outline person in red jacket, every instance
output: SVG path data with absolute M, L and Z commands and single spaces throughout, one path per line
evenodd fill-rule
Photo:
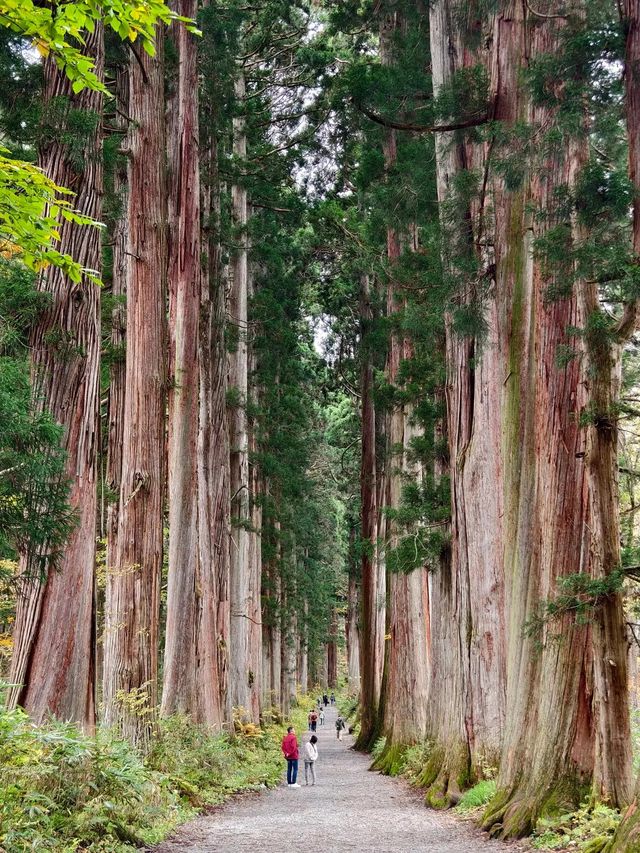
M 287 733 L 283 738 L 281 747 L 285 758 L 287 761 L 287 782 L 289 787 L 300 787 L 297 783 L 298 763 L 299 755 L 297 738 L 293 726 L 288 726 Z

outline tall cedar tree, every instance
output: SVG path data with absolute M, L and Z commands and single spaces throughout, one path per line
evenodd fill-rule
M 105 723 L 116 727 L 133 743 L 145 751 L 150 744 L 158 690 L 159 614 L 163 543 L 163 524 L 165 468 L 166 324 L 164 311 L 167 255 L 163 39 L 157 38 L 156 56 L 142 55 L 129 65 L 128 205 L 127 210 L 128 258 L 126 292 L 127 304 L 126 353 L 121 475 L 117 531 L 114 553 L 108 555 L 104 643 L 103 692 Z
M 67 453 L 67 474 L 71 481 L 70 501 L 78 517 L 58 566 L 51 566 L 46 551 L 31 553 L 21 564 L 22 579 L 18 596 L 11 673 L 10 703 L 23 705 L 37 722 L 50 715 L 79 722 L 88 732 L 93 730 L 95 719 L 94 676 L 94 581 L 98 430 L 100 333 L 98 286 L 86 276 L 74 285 L 57 266 L 46 268 L 38 277 L 38 289 L 50 296 L 51 302 L 32 331 L 30 343 L 35 407 L 46 407 L 64 428 L 63 445 Z M 76 209 L 91 218 L 100 220 L 103 186 L 101 119 L 102 95 L 92 89 L 73 94 L 72 84 L 51 55 L 44 62 L 43 114 L 38 164 L 53 181 L 74 191 Z M 82 267 L 98 272 L 101 267 L 100 231 L 96 228 L 65 221 L 60 225 L 60 250 L 74 257 Z M 104 63 L 103 29 L 99 24 L 86 39 L 85 54 L 93 60 L 96 73 L 102 79 Z

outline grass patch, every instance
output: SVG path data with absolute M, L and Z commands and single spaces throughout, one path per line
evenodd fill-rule
M 496 791 L 496 782 L 493 780 L 481 780 L 472 787 L 463 793 L 456 807 L 456 811 L 464 813 L 469 812 L 484 807 L 492 798 Z

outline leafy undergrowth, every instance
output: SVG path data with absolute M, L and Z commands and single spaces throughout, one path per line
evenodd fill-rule
M 35 727 L 21 710 L 6 711 L 0 705 L 0 853 L 25 853 L 33 850 L 66 853 L 77 851 L 124 853 L 161 840 L 177 826 L 207 806 L 220 803 L 233 793 L 276 785 L 283 774 L 280 742 L 284 726 L 275 724 L 261 731 L 252 726 L 239 727 L 233 736 L 211 733 L 178 716 L 161 722 L 159 736 L 148 759 L 144 763 L 127 743 L 113 737 L 108 731 L 100 730 L 95 738 L 85 736 L 70 724 L 52 723 Z
M 551 850 L 575 850 L 584 853 L 603 853 L 612 837 L 621 819 L 620 813 L 600 803 L 592 807 L 585 804 L 581 808 L 574 812 L 547 819 L 543 818 L 539 820 L 532 842 L 534 849 Z
M 380 757 L 384 750 L 386 746 L 386 737 L 383 736 L 377 739 L 374 744 L 371 750 L 371 756 L 374 762 Z
M 420 776 L 428 760 L 433 748 L 432 742 L 428 741 L 408 747 L 404 754 L 404 763 L 401 771 L 401 775 L 408 780 L 411 785 L 418 785 Z

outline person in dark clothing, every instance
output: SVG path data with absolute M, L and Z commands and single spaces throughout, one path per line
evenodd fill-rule
M 325 692 L 325 694 L 323 694 L 323 702 L 326 708 L 327 705 L 328 707 L 329 701 L 328 696 Z
M 293 726 L 288 726 L 287 733 L 283 738 L 281 748 L 287 763 L 287 782 L 289 787 L 300 787 L 297 783 L 298 763 L 299 755 L 297 738 Z

